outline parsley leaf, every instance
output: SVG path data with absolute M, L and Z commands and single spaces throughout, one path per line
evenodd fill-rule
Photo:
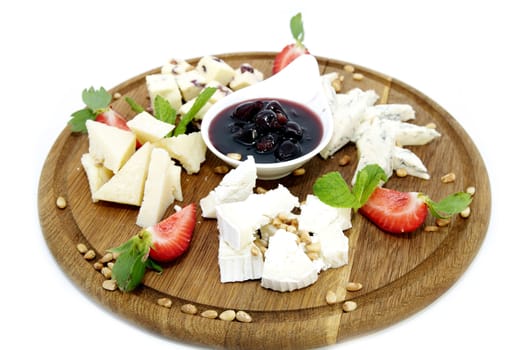
M 185 114 L 180 121 L 174 131 L 174 135 L 177 136 L 186 132 L 186 128 L 189 123 L 193 120 L 195 116 L 203 107 L 216 91 L 218 89 L 214 87 L 208 87 L 201 91 L 201 93 L 197 97 L 188 113 Z

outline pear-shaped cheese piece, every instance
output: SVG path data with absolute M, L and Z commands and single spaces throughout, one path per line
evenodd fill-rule
M 144 187 L 150 160 L 151 154 L 153 147 L 151 143 L 145 143 L 132 156 L 119 171 L 113 177 L 94 193 L 93 197 L 95 201 L 101 200 L 138 206 L 140 205 L 143 198 Z
M 97 163 L 101 163 L 107 168 L 116 173 L 131 156 L 135 153 L 136 138 L 133 132 L 124 130 L 99 122 L 87 119 L 86 124 L 89 140 L 89 152 Z
M 170 158 L 169 154 L 165 150 L 158 148 L 154 148 L 151 153 L 151 158 L 148 170 L 148 174 L 145 183 L 143 200 L 137 217 L 136 224 L 144 228 L 157 224 L 161 219 L 167 208 L 174 200 L 173 191 L 169 174 L 169 168 L 173 166 L 173 162 Z
M 106 168 L 101 164 L 96 162 L 92 156 L 88 153 L 86 153 L 81 156 L 81 163 L 85 171 L 88 181 L 90 189 L 92 195 L 92 199 L 95 203 L 97 200 L 93 196 L 96 191 L 103 185 L 113 177 L 113 172 Z
M 200 132 L 194 132 L 189 134 L 183 134 L 172 137 L 164 138 L 155 143 L 156 146 L 164 149 L 169 153 L 170 157 L 179 161 L 188 174 L 199 173 L 201 163 L 205 161 L 205 157 L 207 149 L 205 142 L 204 142 Z
M 128 127 L 134 132 L 137 138 L 142 145 L 146 142 L 154 142 L 159 140 L 164 137 L 170 132 L 174 129 L 174 125 L 164 122 L 156 118 L 148 112 L 144 111 L 135 116 L 133 119 L 127 122 Z
M 173 108 L 177 110 L 181 107 L 182 101 L 182 97 L 175 76 L 171 74 L 154 74 L 146 76 L 146 84 L 150 99 L 153 105 L 156 95 L 159 95 L 166 99 Z

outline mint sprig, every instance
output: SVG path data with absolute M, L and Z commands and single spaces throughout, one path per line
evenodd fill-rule
M 94 120 L 98 114 L 102 113 L 108 109 L 112 99 L 112 95 L 102 87 L 97 90 L 93 87 L 84 89 L 82 93 L 82 99 L 86 106 L 86 107 L 73 113 L 72 114 L 69 123 L 71 131 L 76 132 L 87 132 L 85 124 L 87 120 Z
M 290 19 L 290 29 L 293 36 L 295 40 L 297 45 L 300 47 L 304 47 L 303 43 L 304 37 L 304 30 L 303 26 L 302 15 L 301 13 L 298 13 Z
M 185 133 L 187 126 L 194 118 L 197 114 L 205 105 L 212 96 L 216 92 L 217 88 L 213 87 L 207 87 L 203 89 L 194 102 L 188 113 L 183 116 L 174 131 L 174 137 Z
M 469 193 L 463 192 L 458 192 L 449 195 L 438 202 L 435 202 L 426 195 L 420 194 L 420 198 L 425 202 L 432 215 L 437 218 L 447 218 L 455 214 L 459 213 L 468 207 L 472 201 L 472 197 Z

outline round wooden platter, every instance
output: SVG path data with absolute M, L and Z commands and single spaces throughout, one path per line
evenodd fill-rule
M 359 215 L 353 215 L 353 227 L 345 233 L 349 238 L 349 264 L 343 267 L 322 272 L 314 285 L 298 291 L 282 293 L 261 288 L 259 281 L 220 284 L 217 259 L 218 233 L 215 220 L 203 219 L 200 210 L 190 250 L 174 263 L 165 265 L 162 275 L 147 271 L 143 285 L 131 293 L 109 292 L 102 288 L 103 276 L 76 249 L 77 243 L 83 243 L 96 251 L 98 259 L 109 248 L 117 246 L 139 231 L 135 221 L 139 208 L 103 202 L 93 203 L 80 158 L 88 149 L 88 135 L 74 134 L 66 126 L 51 149 L 42 171 L 39 185 L 38 204 L 43 235 L 54 257 L 69 277 L 89 295 L 111 310 L 145 328 L 170 338 L 219 348 L 309 348 L 323 346 L 388 326 L 405 318 L 427 306 L 448 289 L 462 274 L 475 256 L 486 234 L 490 215 L 491 199 L 488 176 L 483 160 L 469 136 L 452 116 L 430 99 L 415 89 L 397 80 L 366 68 L 354 65 L 355 71 L 364 75 L 363 80 L 354 80 L 342 61 L 317 56 L 321 73 L 337 72 L 344 77 L 341 92 L 356 87 L 375 90 L 380 97 L 379 103 L 408 103 L 416 110 L 416 125 L 435 123 L 442 136 L 428 145 L 409 148 L 421 158 L 431 174 L 431 180 L 392 177 L 385 186 L 410 191 L 423 191 L 435 200 L 473 185 L 476 189 L 469 219 L 454 217 L 451 223 L 435 232 L 426 232 L 421 229 L 411 234 L 396 236 L 384 233 Z M 338 170 L 347 180 L 351 180 L 357 159 L 357 150 L 351 143 L 327 161 L 317 157 L 305 166 L 305 175 L 273 181 L 258 181 L 258 185 L 270 189 L 281 183 L 302 200 L 312 191 L 312 186 L 317 177 L 329 171 Z M 198 175 L 181 174 L 184 199 L 179 205 L 197 202 L 219 183 L 222 176 L 214 173 L 213 168 L 222 162 L 209 152 Z M 230 322 L 181 313 L 180 306 L 186 303 L 195 304 L 200 312 L 211 309 L 221 312 L 228 309 L 247 311 L 252 317 L 252 323 Z M 218 55 L 235 68 L 247 61 L 269 77 L 275 53 L 235 53 Z M 122 83 L 110 91 L 133 98 L 144 106 L 149 105 L 144 76 L 160 71 L 155 69 Z M 129 119 L 135 115 L 123 99 L 113 101 L 113 107 Z M 354 300 L 359 306 L 354 312 L 344 313 L 341 308 L 344 300 Z M 365 287 L 357 292 L 346 292 L 345 287 L 348 281 L 360 282 Z M 326 304 L 325 295 L 330 289 L 337 294 L 338 302 L 333 305 Z M 441 183 L 440 176 L 451 172 L 456 174 L 455 182 L 447 184 Z M 338 166 L 338 159 L 347 153 L 353 159 L 349 166 Z M 162 297 L 170 298 L 173 303 L 171 308 L 160 307 L 156 301 Z M 66 197 L 68 206 L 60 210 L 55 203 L 58 196 Z M 435 221 L 429 216 L 427 225 Z M 165 215 L 174 212 L 171 206 Z M 199 58 L 188 60 L 196 64 Z

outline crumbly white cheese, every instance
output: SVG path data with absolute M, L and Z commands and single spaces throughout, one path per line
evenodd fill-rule
M 220 237 L 219 242 L 218 260 L 220 271 L 220 280 L 222 283 L 231 282 L 236 282 L 249 280 L 260 279 L 262 275 L 263 267 L 263 255 L 259 249 L 253 244 L 249 244 L 239 250 L 235 250 Z M 252 254 L 254 250 L 257 254 Z

